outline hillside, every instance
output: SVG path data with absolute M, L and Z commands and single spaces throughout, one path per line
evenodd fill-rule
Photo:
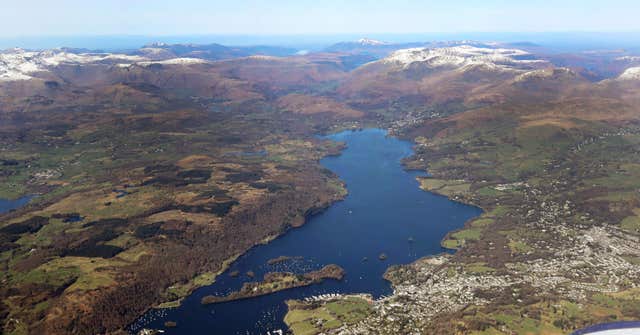
M 345 184 L 317 163 L 322 157 L 339 153 L 342 145 L 315 137 L 321 133 L 372 126 L 390 129 L 392 134 L 416 142 L 415 154 L 404 161 L 408 168 L 430 171 L 431 177 L 419 179 L 422 189 L 482 207 L 486 214 L 446 237 L 442 245 L 458 252 L 389 268 L 386 277 L 393 283 L 394 294 L 366 305 L 350 296 L 342 302 L 367 315 L 334 319 L 327 328 L 315 320 L 327 314 L 323 303 L 288 302 L 290 306 L 310 312 L 309 333 L 371 333 L 506 334 L 536 332 L 560 335 L 594 322 L 640 318 L 638 261 L 639 211 L 640 80 L 634 58 L 613 61 L 590 54 L 588 63 L 600 70 L 586 69 L 584 57 L 548 56 L 513 45 L 453 42 L 382 51 L 362 62 L 363 49 L 392 48 L 390 44 L 364 40 L 341 48 L 303 55 L 289 55 L 287 50 L 156 44 L 124 54 L 87 53 L 61 49 L 40 51 L 8 50 L 0 54 L 0 199 L 14 199 L 26 194 L 39 194 L 28 206 L 0 215 L 0 316 L 5 334 L 116 334 L 152 306 L 176 304 L 195 289 L 208 283 L 234 259 L 256 245 L 304 223 L 307 216 L 346 196 Z
M 256 244 L 279 235 L 289 227 L 302 225 L 307 215 L 345 196 L 340 180 L 317 164 L 319 159 L 340 149 L 335 144 L 317 140 L 313 135 L 334 124 L 363 117 L 362 113 L 345 106 L 340 112 L 334 109 L 341 104 L 329 99 L 295 93 L 305 87 L 312 95 L 318 86 L 327 85 L 344 74 L 336 67 L 299 58 L 284 59 L 260 56 L 217 62 L 191 58 L 148 59 L 141 56 L 73 54 L 58 50 L 35 52 L 14 50 L 1 55 L 4 64 L 0 90 L 1 198 L 15 198 L 24 194 L 40 194 L 28 206 L 3 215 L 0 231 L 2 278 L 0 313 L 5 334 L 89 334 L 118 332 L 153 305 L 179 300 L 196 288 L 207 283 L 233 259 Z
M 433 116 L 428 119 L 412 117 L 395 123 L 395 135 L 417 141 L 416 154 L 404 162 L 412 169 L 428 170 L 432 176 L 419 180 L 423 189 L 441 194 L 456 200 L 481 206 L 486 214 L 466 224 L 465 228 L 449 234 L 442 242 L 443 247 L 457 250 L 456 254 L 425 258 L 412 264 L 391 267 L 385 276 L 394 286 L 394 294 L 375 301 L 367 315 L 354 321 L 338 315 L 339 323 L 322 325 L 323 313 L 327 305 L 350 301 L 348 296 L 316 304 L 289 301 L 290 317 L 301 310 L 317 310 L 318 320 L 295 326 L 315 329 L 311 333 L 356 333 L 518 334 L 529 333 L 564 334 L 595 323 L 638 319 L 638 232 L 638 167 L 640 163 L 637 146 L 640 140 L 640 107 L 634 69 L 627 70 L 618 78 L 593 83 L 570 69 L 549 66 L 535 70 L 521 68 L 522 64 L 496 55 L 463 57 L 457 52 L 408 50 L 376 65 L 374 69 L 383 81 L 396 74 L 397 83 L 417 84 L 404 76 L 413 72 L 404 69 L 428 69 L 429 74 L 419 79 L 439 77 L 440 67 L 446 67 L 447 84 L 469 63 L 481 62 L 482 66 L 493 69 L 478 78 L 490 84 L 478 85 L 476 81 L 459 81 L 467 87 L 454 96 L 466 105 L 481 100 L 483 104 L 445 117 Z M 420 95 L 429 97 L 438 87 L 421 85 Z M 358 76 L 369 75 L 364 67 Z M 505 71 L 511 75 L 499 77 Z

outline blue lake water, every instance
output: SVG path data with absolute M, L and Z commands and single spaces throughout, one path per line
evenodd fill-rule
M 393 292 L 388 282 L 382 278 L 389 265 L 409 263 L 424 256 L 444 252 L 439 243 L 447 232 L 461 228 L 466 221 L 481 214 L 481 209 L 451 201 L 444 197 L 421 191 L 415 178 L 425 173 L 404 170 L 400 160 L 412 154 L 412 143 L 386 136 L 385 130 L 370 129 L 355 132 L 350 131 L 328 136 L 332 140 L 346 142 L 347 147 L 341 155 L 322 159 L 321 164 L 336 173 L 346 183 L 349 194 L 344 200 L 333 205 L 325 211 L 312 217 L 304 226 L 292 230 L 268 244 L 255 247 L 232 264 L 229 269 L 218 277 L 213 285 L 199 289 L 185 299 L 179 308 L 151 311 L 131 326 L 130 331 L 135 332 L 141 327 L 164 329 L 164 321 L 177 321 L 177 328 L 166 329 L 166 334 L 266 334 L 286 327 L 282 321 L 287 309 L 284 301 L 328 293 L 371 293 L 375 298 Z M 283 291 L 261 297 L 204 306 L 199 302 L 206 295 L 224 295 L 241 287 L 243 283 L 253 280 L 245 275 L 248 270 L 256 274 L 254 281 L 260 280 L 265 273 L 276 271 L 289 271 L 300 273 L 318 269 L 327 264 L 337 264 L 346 270 L 346 277 L 341 281 L 329 280 L 320 284 Z M 267 261 L 279 256 L 300 256 L 304 258 L 268 266 Z M 384 261 L 379 261 L 378 256 L 383 252 L 389 257 Z M 241 275 L 235 278 L 229 274 L 238 270 Z
M 640 321 L 621 321 L 619 322 L 615 322 L 598 324 L 590 326 L 586 328 L 574 332 L 570 335 L 604 334 L 615 335 L 640 335 Z
M 27 204 L 33 197 L 34 196 L 25 196 L 14 200 L 0 199 L 0 214 L 7 212 L 11 210 L 19 208 Z

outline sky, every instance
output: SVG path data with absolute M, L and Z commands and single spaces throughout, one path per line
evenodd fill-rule
M 157 0 L 0 0 L 0 37 L 9 38 L 74 35 L 149 35 L 160 36 L 228 34 L 259 35 L 352 34 L 389 33 L 393 34 L 459 32 L 640 32 L 640 1 L 636 0 L 404 0 L 235 0 L 228 1 L 212 0 L 183 0 L 179 1 Z

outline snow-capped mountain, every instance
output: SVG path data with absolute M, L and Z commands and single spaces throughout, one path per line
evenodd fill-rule
M 491 48 L 480 47 L 468 45 L 439 48 L 418 48 L 404 49 L 393 52 L 390 56 L 382 60 L 384 64 L 397 65 L 405 68 L 415 63 L 419 63 L 431 68 L 464 68 L 480 66 L 490 69 L 507 71 L 518 70 L 522 67 L 544 64 L 544 60 L 526 59 L 522 58 L 530 58 L 531 54 L 525 51 L 517 49 Z
M 388 45 L 389 43 L 377 40 L 366 38 L 362 38 L 358 40 L 357 39 L 357 43 L 367 46 L 375 46 Z
M 187 65 L 207 62 L 202 59 L 181 57 L 157 60 L 157 57 L 146 57 L 139 55 L 134 55 L 103 53 L 104 54 L 90 53 L 71 53 L 60 49 L 56 49 L 43 51 L 27 51 L 20 49 L 12 49 L 0 53 L 0 81 L 9 81 L 28 80 L 38 76 L 38 74 L 44 74 L 61 65 L 97 64 L 110 65 L 124 68 L 134 65 L 146 66 L 152 63 L 158 63 L 166 65 Z
M 52 68 L 62 65 L 85 64 L 93 63 L 120 64 L 130 64 L 136 62 L 148 60 L 144 57 L 119 54 L 79 54 L 71 53 L 57 49 L 42 51 L 27 51 L 20 49 L 12 49 L 4 52 L 0 53 L 0 81 L 11 81 L 32 79 L 38 73 L 47 72 Z
M 525 72 L 515 77 L 514 82 L 523 82 L 528 80 L 537 79 L 545 79 L 557 77 L 564 75 L 565 76 L 574 77 L 578 75 L 576 72 L 568 68 L 561 67 L 555 68 L 549 68 L 539 69 Z
M 217 44 L 198 45 L 194 44 L 170 44 L 159 42 L 147 45 L 142 48 L 126 54 L 112 53 L 95 53 L 87 50 L 55 49 L 40 51 L 29 51 L 21 49 L 0 50 L 0 82 L 28 80 L 34 78 L 49 79 L 55 68 L 65 65 L 98 64 L 120 68 L 128 68 L 133 65 L 146 66 L 151 64 L 174 65 L 188 65 L 214 61 L 247 57 L 255 55 L 276 56 L 287 56 L 295 54 L 298 50 L 284 47 L 264 46 L 229 47 Z
M 445 42 L 432 47 L 406 48 L 395 51 L 385 58 L 359 67 L 339 88 L 339 92 L 348 99 L 353 99 L 364 105 L 377 106 L 392 106 L 397 103 L 406 106 L 420 106 L 426 104 L 445 104 L 451 101 L 467 101 L 471 103 L 486 103 L 504 100 L 503 90 L 519 90 L 514 83 L 527 81 L 536 85 L 547 85 L 546 81 L 553 81 L 560 76 L 565 82 L 575 77 L 563 70 L 554 71 L 554 66 L 546 60 L 538 59 L 528 51 L 516 48 L 510 48 L 501 44 L 491 44 L 467 41 L 473 44 L 455 44 L 460 42 Z
M 631 67 L 624 71 L 618 78 L 618 79 L 623 80 L 640 80 L 640 67 Z

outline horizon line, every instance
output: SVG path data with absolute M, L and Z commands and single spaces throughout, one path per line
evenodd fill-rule
M 0 39 L 34 38 L 63 37 L 184 37 L 189 37 L 200 36 L 204 37 L 211 36 L 252 36 L 275 37 L 283 37 L 294 36 L 298 37 L 311 36 L 339 36 L 362 35 L 393 35 L 397 36 L 410 35 L 458 34 L 640 34 L 640 30 L 555 30 L 551 31 L 444 31 L 410 32 L 316 32 L 294 33 L 280 33 L 276 32 L 270 33 L 259 33 L 261 32 L 249 33 L 238 32 L 234 33 L 188 33 L 166 34 L 162 33 L 158 34 L 134 34 L 112 33 L 84 34 L 85 33 L 71 34 L 48 34 L 0 35 Z

